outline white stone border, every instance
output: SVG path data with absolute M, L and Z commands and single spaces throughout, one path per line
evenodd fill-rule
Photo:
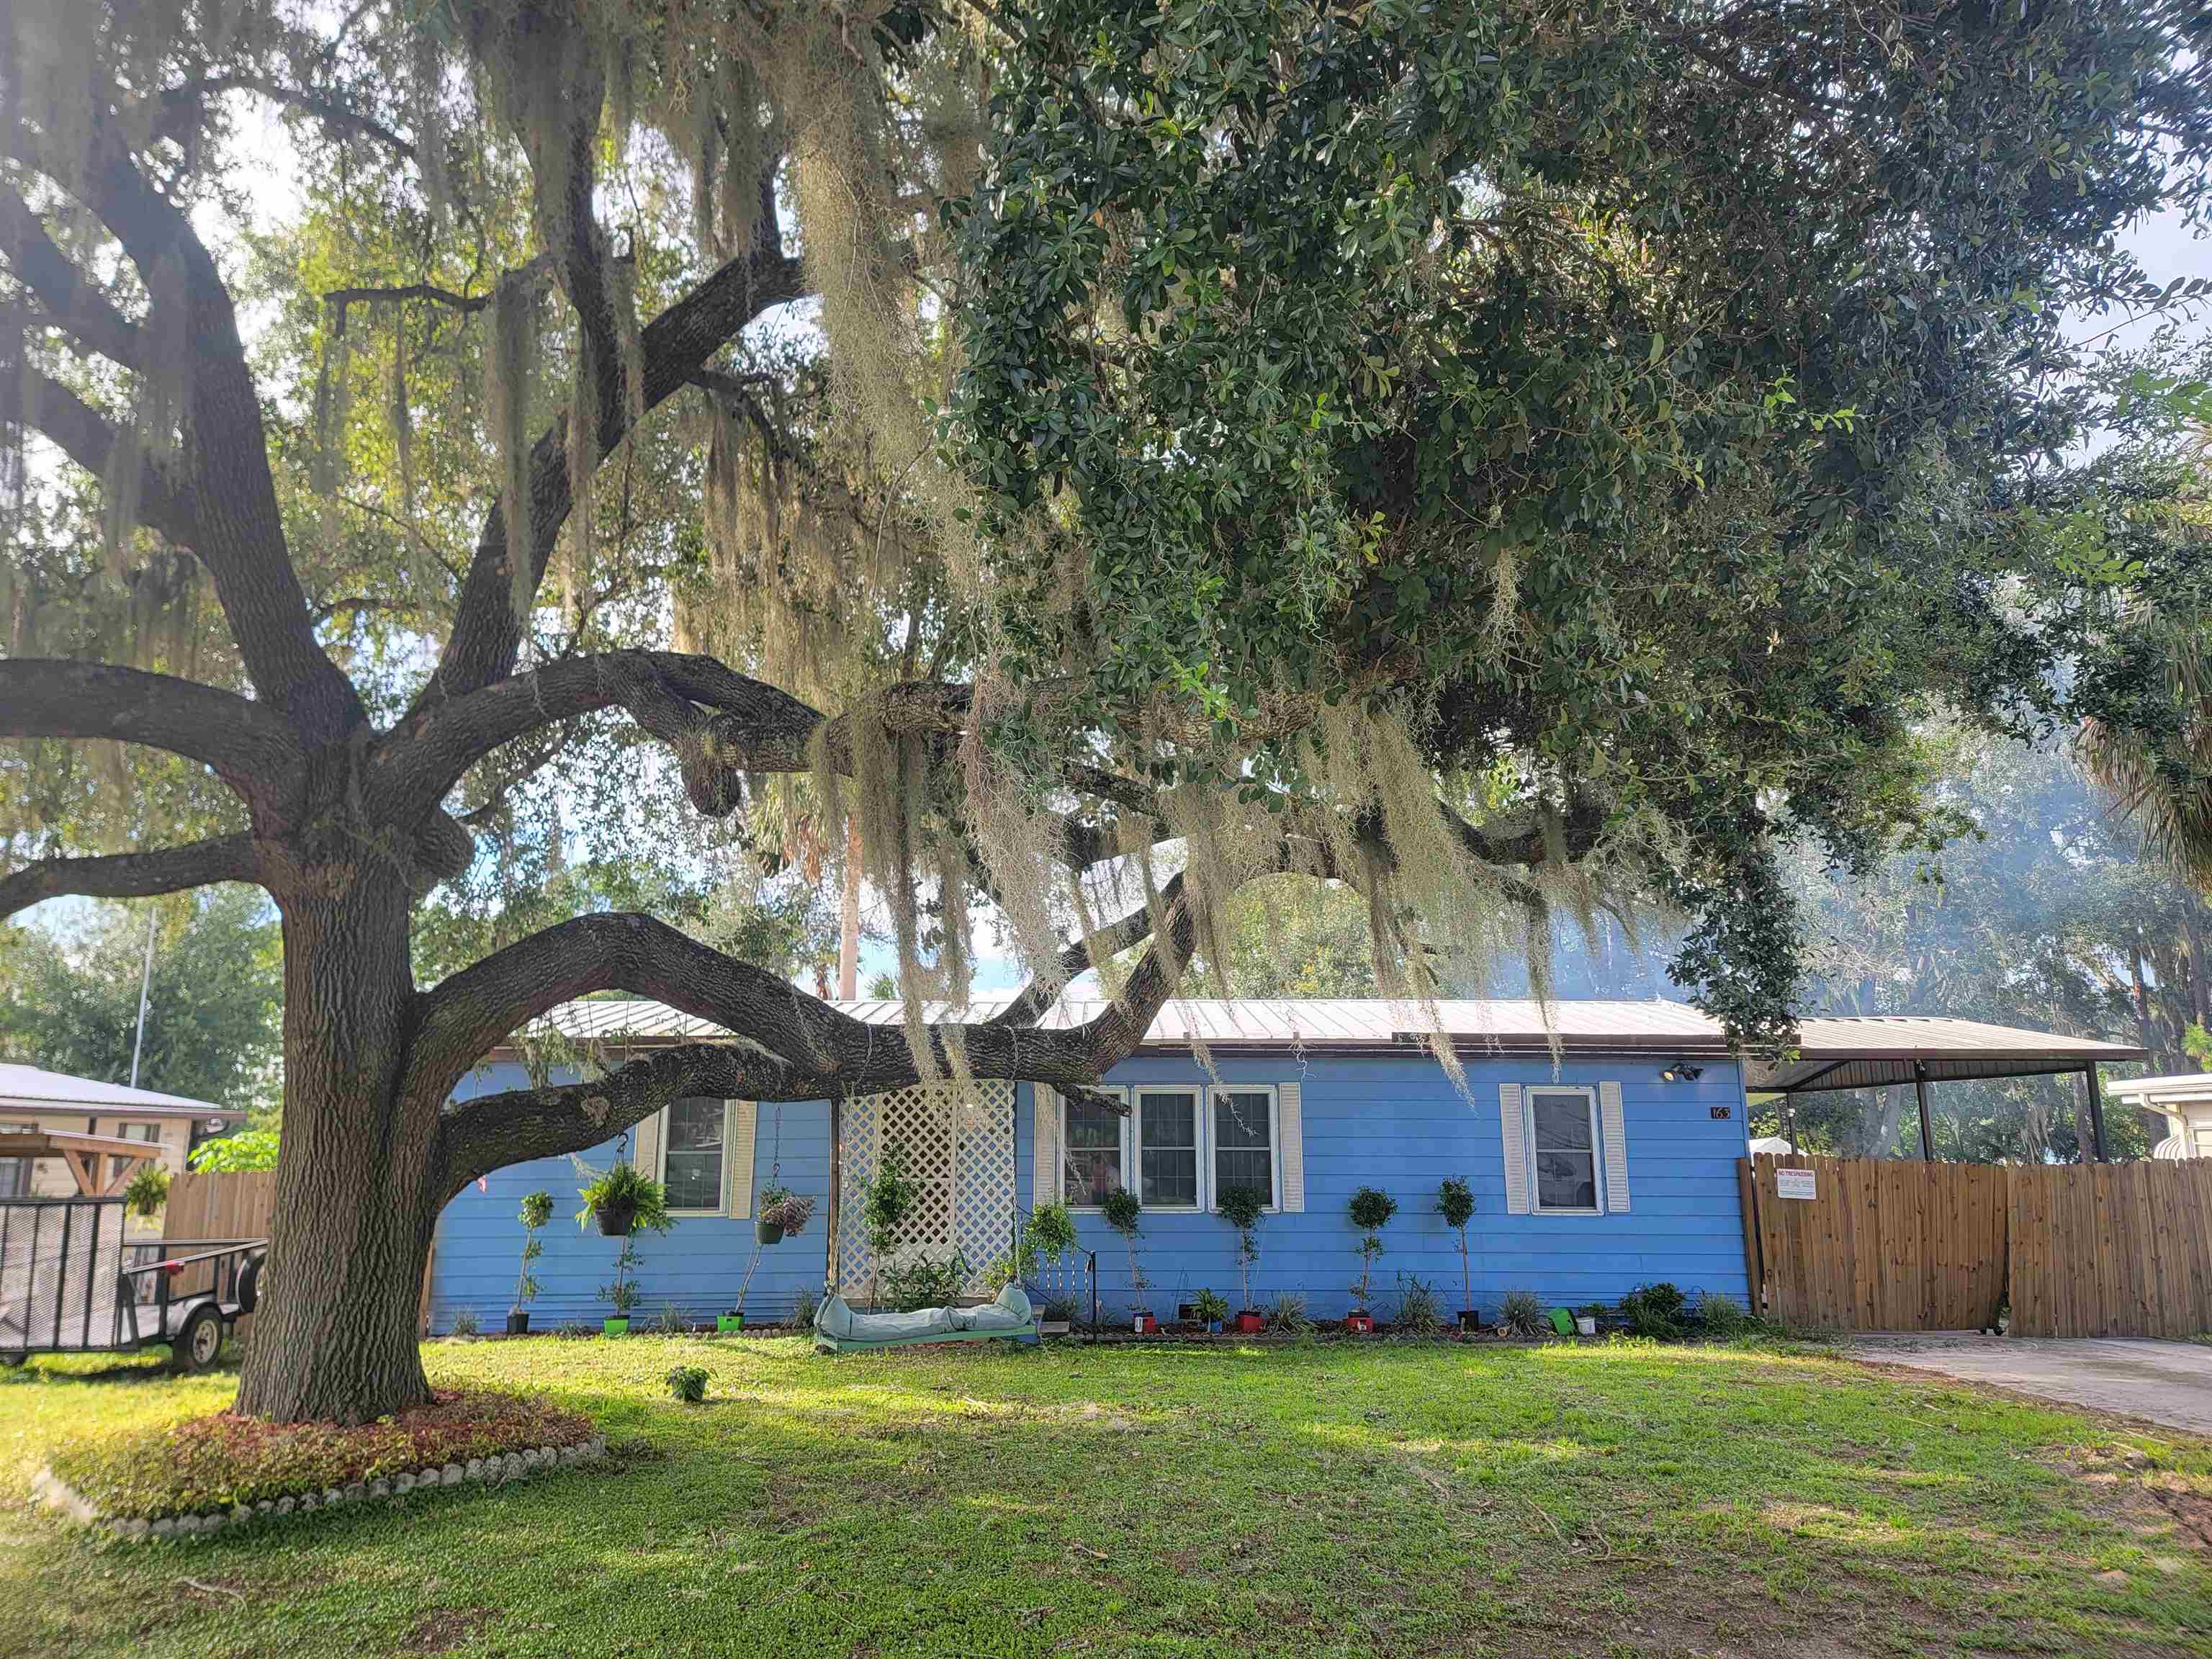
M 155 1519 L 107 1516 L 43 1465 L 30 1483 L 33 1498 L 81 1522 L 102 1528 L 124 1541 L 164 1540 L 236 1530 L 263 1519 L 287 1518 L 379 1499 L 404 1498 L 416 1492 L 476 1483 L 496 1486 L 551 1468 L 599 1460 L 607 1453 L 604 1434 L 568 1445 L 545 1445 L 362 1481 L 296 1496 L 287 1496 L 222 1510 Z

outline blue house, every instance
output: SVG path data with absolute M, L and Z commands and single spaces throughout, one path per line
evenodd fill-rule
M 1361 1265 L 1347 1205 L 1357 1188 L 1374 1186 L 1398 1201 L 1376 1270 L 1373 1306 L 1387 1320 L 1406 1276 L 1432 1285 L 1445 1313 L 1469 1304 L 1492 1319 L 1507 1292 L 1527 1289 L 1547 1304 L 1607 1302 L 1650 1281 L 1748 1300 L 1737 1164 L 1747 1153 L 1747 1092 L 2084 1069 L 2131 1049 L 1950 1019 L 1808 1020 L 1787 1063 L 1739 1062 L 1716 1024 L 1692 1007 L 1665 1001 L 1457 1001 L 1439 1006 L 1463 1079 L 1449 1078 L 1404 1006 L 1380 1000 L 1181 1000 L 1168 1006 L 1139 1048 L 1103 1079 L 1126 1113 L 1081 1103 L 1025 1082 L 917 1087 L 831 1103 L 684 1099 L 577 1159 L 542 1160 L 499 1170 L 447 1206 L 433 1249 L 430 1327 L 442 1332 L 465 1310 L 493 1328 L 509 1306 L 518 1267 L 520 1200 L 541 1187 L 556 1198 L 532 1310 L 537 1328 L 599 1321 L 617 1243 L 564 1223 L 585 1167 L 630 1158 L 665 1182 L 675 1228 L 641 1237 L 637 1317 L 706 1322 L 736 1300 L 753 1254 L 759 1191 L 774 1185 L 818 1200 L 807 1231 L 762 1250 L 744 1306 L 754 1321 L 779 1318 L 827 1285 L 865 1304 L 877 1268 L 858 1218 L 873 1173 L 894 1152 L 921 1192 L 896 1255 L 965 1261 L 975 1292 L 1039 1201 L 1065 1201 L 1095 1265 L 1101 1310 L 1115 1316 L 1139 1304 L 1168 1318 L 1203 1288 L 1240 1300 L 1236 1236 L 1215 1207 L 1231 1186 L 1266 1193 L 1253 1301 L 1297 1293 L 1316 1319 L 1343 1316 Z M 544 1024 L 582 1064 L 605 1068 L 655 1045 L 714 1038 L 720 1030 L 656 1002 L 586 1000 L 556 1008 Z M 1100 1200 L 1120 1186 L 1142 1200 L 1136 1293 L 1126 1243 L 1103 1219 Z M 1457 1237 L 1437 1212 L 1437 1188 L 1449 1176 L 1473 1189 L 1467 1288 Z M 502 1048 L 470 1076 L 462 1096 L 526 1085 L 521 1049 Z M 842 1005 L 898 1042 L 896 1002 Z M 1079 1021 L 1095 1010 L 1065 1003 L 1049 1018 Z M 1087 1303 L 1087 1261 L 1067 1282 Z

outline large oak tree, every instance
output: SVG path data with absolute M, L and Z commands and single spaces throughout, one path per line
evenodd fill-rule
M 439 1207 L 484 1170 L 598 1144 L 679 1094 L 827 1098 L 963 1073 L 1084 1088 L 1133 1048 L 1239 884 L 1283 870 L 1348 881 L 1366 897 L 1381 980 L 1419 1006 L 1464 956 L 1549 933 L 1553 907 L 1666 902 L 1693 921 L 1675 972 L 1747 1040 L 1786 1038 L 1797 961 L 1773 845 L 1802 836 L 1847 862 L 1927 831 L 1904 732 L 1939 703 L 2000 726 L 2073 717 L 2058 665 L 2095 647 L 2063 572 L 2028 569 L 2001 491 L 2089 413 L 2057 316 L 2144 290 L 2112 234 L 2133 213 L 2201 195 L 2206 140 L 2201 19 L 2166 5 L 1268 4 L 828 5 L 755 0 L 368 0 L 356 7 L 27 0 L 12 12 L 0 202 L 10 428 L 21 436 L 0 732 L 18 738 L 0 904 L 258 883 L 283 916 L 285 1107 L 270 1296 L 240 1388 L 243 1411 L 359 1419 L 421 1396 L 414 1297 Z M 698 813 L 805 819 L 814 847 L 854 845 L 890 914 L 909 1009 L 902 1042 L 645 913 L 578 914 L 418 985 L 409 926 L 428 896 L 502 854 L 480 838 L 515 790 L 568 763 L 656 769 L 636 744 L 580 763 L 568 736 L 620 720 L 653 743 Z M 210 222 L 240 179 L 240 100 L 281 109 L 318 170 L 368 183 L 407 264 L 324 290 L 318 368 L 255 362 Z M 610 988 L 661 998 L 736 1035 L 629 1060 L 582 1082 L 451 1101 L 484 1052 L 560 1000 Z M 373 499 L 343 481 L 367 317 L 387 317 L 392 475 Z M 1031 983 L 1002 1015 L 961 1019 L 973 901 L 994 901 Z M 1103 963 L 1114 995 L 1081 1024 L 1041 1018 L 1069 976 Z M 434 418 L 409 380 L 467 359 L 458 412 Z M 805 300 L 824 355 L 781 352 L 764 325 Z M 184 830 L 194 838 L 98 852 L 99 837 Z M 449 564 L 437 549 L 466 508 L 473 544 Z

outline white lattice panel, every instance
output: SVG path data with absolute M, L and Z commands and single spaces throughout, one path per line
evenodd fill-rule
M 980 1295 L 990 1264 L 1009 1249 L 1014 1195 L 1013 1124 L 1014 1085 L 991 1079 L 976 1084 L 972 1096 L 963 1098 L 951 1085 L 918 1085 L 846 1102 L 841 1121 L 837 1285 L 848 1300 L 867 1297 L 875 1265 L 864 1220 L 867 1191 L 883 1162 L 896 1151 L 907 1177 L 917 1185 L 916 1200 L 890 1260 L 902 1262 L 922 1255 L 940 1261 L 957 1250 L 971 1267 L 968 1292 Z

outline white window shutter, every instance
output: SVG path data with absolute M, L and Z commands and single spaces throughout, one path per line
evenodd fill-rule
M 747 1218 L 753 1213 L 755 1153 L 758 1105 L 750 1101 L 725 1101 L 725 1179 L 727 1190 L 726 1213 L 734 1218 Z
M 1043 1085 L 1033 1085 L 1033 1171 L 1032 1206 L 1060 1200 L 1061 1182 L 1060 1142 L 1060 1100 L 1056 1091 Z
M 1521 1085 L 1503 1082 L 1498 1085 L 1507 1208 L 1509 1214 L 1528 1214 L 1530 1211 L 1528 1164 Z
M 1286 1212 L 1301 1212 L 1306 1209 L 1302 1121 L 1302 1085 L 1296 1080 L 1279 1084 L 1277 1092 L 1277 1128 L 1280 1139 L 1281 1207 Z
M 665 1108 L 635 1124 L 633 1133 L 631 1161 L 641 1174 L 656 1180 L 661 1179 L 660 1152 L 665 1111 Z
M 1631 1209 L 1624 1109 L 1620 1085 L 1616 1081 L 1602 1081 L 1599 1086 L 1601 1126 L 1605 1162 L 1605 1210 L 1626 1214 Z

